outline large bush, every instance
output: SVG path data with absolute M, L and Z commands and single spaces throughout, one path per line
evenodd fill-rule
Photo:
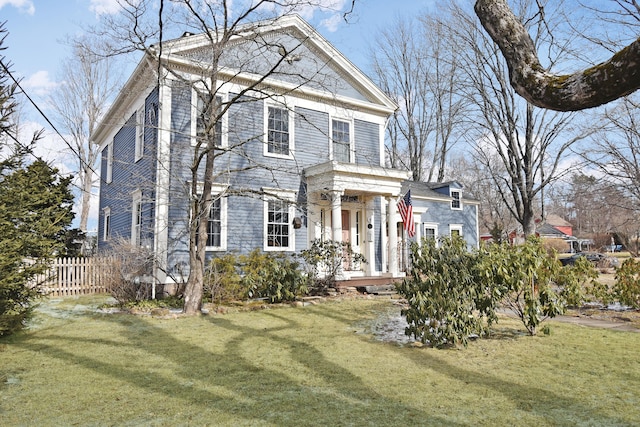
M 502 302 L 518 316 L 529 333 L 534 336 L 541 322 L 547 318 L 556 316 L 564 312 L 564 301 L 554 292 L 553 288 L 562 273 L 562 267 L 557 261 L 555 254 L 549 255 L 538 238 L 531 237 L 522 245 L 489 245 L 481 250 L 478 268 L 479 276 L 486 286 L 495 288 L 496 292 L 503 295 Z
M 562 268 L 553 255 L 549 255 L 538 239 L 532 238 L 521 245 L 513 246 L 506 244 L 487 245 L 476 251 L 469 251 L 461 238 L 443 239 L 439 248 L 434 240 L 424 240 L 421 245 L 411 245 L 412 267 L 407 278 L 397 287 L 399 294 L 407 298 L 408 308 L 401 310 L 409 325 L 404 332 L 437 347 L 459 343 L 466 344 L 469 336 L 487 334 L 493 322 L 497 321 L 496 311 L 499 305 L 506 305 L 518 316 L 529 333 L 535 335 L 538 327 L 545 318 L 556 316 L 564 311 L 564 300 L 553 291 L 562 273 Z
M 638 309 L 640 308 L 640 261 L 631 258 L 624 261 L 622 265 L 617 269 L 615 277 L 616 281 L 613 291 L 613 297 L 623 305 Z
M 220 302 L 253 298 L 266 298 L 271 302 L 293 301 L 297 297 L 307 293 L 306 280 L 302 273 L 300 264 L 291 256 L 284 254 L 265 253 L 257 248 L 248 254 L 244 255 L 227 254 L 213 259 L 209 265 L 205 288 L 208 292 L 213 302 Z
M 422 342 L 437 347 L 448 345 L 466 344 L 470 336 L 485 334 L 495 318 L 495 310 L 498 295 L 485 285 L 489 282 L 477 280 L 477 254 L 469 252 L 464 241 L 458 237 L 442 240 L 441 247 L 437 247 L 434 239 L 423 240 L 421 245 L 413 243 L 411 247 L 412 267 L 407 278 L 397 286 L 398 293 L 408 300 L 408 308 L 401 310 L 409 325 L 404 332 L 411 335 Z

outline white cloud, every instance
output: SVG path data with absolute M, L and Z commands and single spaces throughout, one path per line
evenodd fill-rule
M 121 10 L 121 6 L 117 0 L 91 0 L 91 3 L 89 9 L 98 15 L 107 14 L 115 14 Z
M 328 18 L 323 20 L 320 22 L 320 26 L 324 27 L 330 32 L 336 32 L 341 22 L 343 22 L 343 19 L 341 14 L 334 14 L 334 15 Z
M 13 6 L 18 9 L 22 12 L 32 15 L 35 13 L 35 7 L 31 0 L 0 0 L 0 10 L 5 6 Z
M 44 96 L 51 92 L 53 89 L 59 85 L 59 83 L 52 81 L 47 70 L 40 70 L 26 78 L 21 81 L 21 85 L 25 90 L 28 94 L 33 95 Z

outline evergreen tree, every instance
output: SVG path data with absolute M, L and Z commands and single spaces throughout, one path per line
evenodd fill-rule
M 38 284 L 35 280 L 37 275 L 47 270 L 53 257 L 65 253 L 68 229 L 73 219 L 73 198 L 70 188 L 71 177 L 60 177 L 59 171 L 40 159 L 27 164 L 33 144 L 37 141 L 39 134 L 28 144 L 22 144 L 18 141 L 12 116 L 15 112 L 15 96 L 17 85 L 8 83 L 10 75 L 9 66 L 0 55 L 0 332 L 0 336 L 7 335 L 22 328 L 32 312 L 34 300 L 39 296 Z M 0 23 L 0 53 L 6 31 Z

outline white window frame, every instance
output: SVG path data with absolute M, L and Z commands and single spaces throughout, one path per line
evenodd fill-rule
M 266 157 L 271 157 L 285 159 L 293 159 L 294 157 L 295 146 L 294 141 L 295 141 L 294 128 L 293 111 L 285 105 L 265 101 L 264 108 L 264 144 L 263 155 Z M 268 126 L 269 118 L 269 109 L 272 108 L 283 110 L 287 113 L 288 123 L 288 154 L 275 153 L 269 152 L 269 130 Z
M 330 156 L 331 160 L 336 160 L 334 150 L 333 127 L 334 121 L 342 122 L 348 124 L 349 130 L 349 156 L 348 163 L 354 163 L 354 127 L 353 120 L 340 117 L 330 117 L 329 129 L 330 137 L 329 136 L 330 150 Z
M 204 251 L 226 251 L 227 247 L 227 197 L 223 194 L 227 187 L 223 186 L 213 185 L 212 188 L 212 198 L 220 201 L 220 246 L 206 246 Z
M 146 125 L 145 120 L 145 107 L 143 104 L 136 112 L 135 116 L 136 126 L 135 149 L 134 162 L 137 162 L 142 159 L 144 152 L 145 129 Z
M 422 229 L 423 235 L 422 233 L 422 238 L 427 238 L 427 235 L 426 230 L 429 229 L 433 229 L 434 231 L 434 236 L 436 244 L 437 247 L 439 243 L 438 224 L 436 223 L 431 223 L 427 222 L 422 224 Z
M 200 98 L 198 89 L 192 89 L 191 116 L 191 129 L 190 127 L 191 143 L 192 147 L 197 146 L 198 119 L 200 114 L 199 109 L 199 105 Z M 215 147 L 224 148 L 228 147 L 228 115 L 225 114 L 221 117 L 220 144 Z M 227 94 L 220 93 L 216 93 L 216 96 L 220 101 L 222 103 L 226 102 Z
M 295 251 L 295 230 L 292 223 L 295 216 L 295 202 L 296 192 L 291 190 L 271 189 L 263 189 L 265 193 L 263 204 L 263 247 L 264 251 L 273 251 L 286 252 Z M 280 201 L 288 204 L 288 216 L 287 220 L 288 232 L 288 246 L 269 246 L 268 243 L 269 238 L 268 231 L 269 201 Z
M 451 205 L 451 209 L 454 210 L 461 210 L 463 209 L 462 204 L 462 191 L 459 189 L 450 189 L 450 197 L 452 198 Z M 457 193 L 457 198 L 453 195 Z M 457 201 L 458 206 L 453 206 L 455 205 Z
M 110 207 L 107 207 L 103 209 L 103 241 L 109 241 L 111 236 L 111 211 Z
M 463 230 L 463 224 L 450 224 L 449 227 L 449 236 L 452 237 L 454 231 L 458 231 L 460 237 L 464 237 Z
M 112 140 L 107 146 L 107 155 L 106 166 L 105 181 L 106 183 L 110 183 L 112 182 L 113 174 L 113 160 L 114 144 L 114 140 Z
M 131 246 L 141 246 L 142 226 L 142 190 L 137 190 L 132 193 L 132 206 L 131 229 Z

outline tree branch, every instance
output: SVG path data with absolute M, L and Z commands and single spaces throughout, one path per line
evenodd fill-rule
M 636 91 L 640 86 L 640 38 L 618 52 L 607 61 L 581 71 L 566 75 L 553 74 L 544 69 L 539 61 L 534 44 L 524 25 L 516 18 L 505 0 L 477 0 L 475 4 L 475 12 L 484 28 L 500 49 L 507 62 L 511 84 L 517 93 L 535 106 L 560 111 L 577 111 L 602 105 Z

